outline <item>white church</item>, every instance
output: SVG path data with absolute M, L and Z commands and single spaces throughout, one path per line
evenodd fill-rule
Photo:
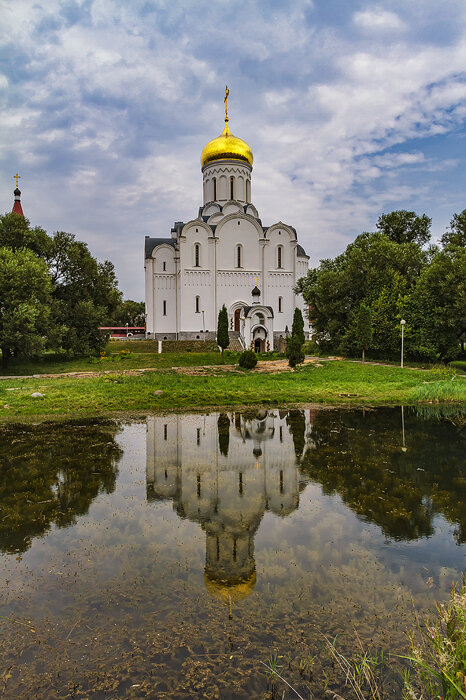
M 296 229 L 281 222 L 264 227 L 251 197 L 252 151 L 246 142 L 235 136 L 228 130 L 228 88 L 225 97 L 226 110 L 225 127 L 221 135 L 208 143 L 201 153 L 201 166 L 203 177 L 203 203 L 196 218 L 186 223 L 177 221 L 166 238 L 145 237 L 145 270 L 146 334 L 148 338 L 171 340 L 215 339 L 219 311 L 224 304 L 228 312 L 230 337 L 238 339 L 242 347 L 262 351 L 272 350 L 278 339 L 291 329 L 295 307 L 304 308 L 304 300 L 293 291 L 298 279 L 307 274 L 309 257 L 298 243 Z

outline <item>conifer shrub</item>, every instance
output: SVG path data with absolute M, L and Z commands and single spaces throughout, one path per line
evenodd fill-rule
M 291 335 L 298 338 L 301 345 L 303 345 L 305 341 L 304 326 L 304 321 L 301 310 L 299 308 L 295 308 L 293 320 L 292 329 Z
M 245 369 L 251 369 L 255 367 L 257 363 L 257 358 L 255 353 L 251 350 L 246 350 L 241 353 L 239 360 L 239 366 Z
M 302 363 L 305 357 L 299 337 L 293 336 L 292 335 L 287 344 L 286 356 L 288 359 L 288 363 L 290 367 L 294 367 L 298 364 Z

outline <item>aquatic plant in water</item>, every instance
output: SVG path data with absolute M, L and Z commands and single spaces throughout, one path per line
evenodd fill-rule
M 436 618 L 419 621 L 417 630 L 409 634 L 410 655 L 406 657 L 412 664 L 411 673 L 405 676 L 403 695 L 404 700 L 426 700 L 430 698 L 442 698 L 442 700 L 455 700 L 466 699 L 466 576 L 461 587 L 452 586 L 450 602 L 438 605 Z

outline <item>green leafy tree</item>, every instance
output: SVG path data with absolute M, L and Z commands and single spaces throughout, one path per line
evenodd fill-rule
M 459 214 L 454 214 L 450 222 L 450 230 L 443 235 L 441 239 L 443 246 L 450 245 L 454 245 L 466 248 L 466 209 Z
M 129 326 L 145 326 L 145 302 L 138 302 L 131 300 L 126 300 L 120 302 L 112 316 L 110 325 L 115 325 L 124 326 L 127 322 Z
M 228 320 L 228 314 L 225 305 L 223 305 L 219 312 L 218 316 L 217 333 L 217 344 L 220 346 L 222 354 L 222 363 L 224 363 L 224 350 L 228 347 L 229 343 Z
M 288 340 L 287 344 L 286 355 L 290 367 L 294 367 L 304 361 L 304 353 L 302 348 L 302 344 L 299 337 L 292 335 Z
M 407 337 L 407 352 L 421 359 L 435 359 L 435 355 L 444 360 L 452 360 L 459 356 L 466 337 L 466 248 L 453 244 L 447 244 L 443 250 L 439 250 L 430 263 L 421 274 L 415 289 L 409 299 L 407 318 L 410 324 L 410 331 Z
M 304 326 L 304 322 L 301 310 L 299 308 L 295 308 L 292 326 L 292 336 L 296 337 L 300 342 L 301 345 L 303 345 L 305 341 Z
M 44 347 L 44 336 L 48 329 L 50 313 L 51 290 L 52 286 L 46 263 L 29 250 L 25 249 L 14 250 L 3 246 L 0 250 L 0 345 L 2 352 L 2 364 L 5 369 L 12 355 L 20 355 L 31 356 L 39 352 Z
M 358 342 L 362 351 L 362 361 L 365 362 L 365 353 L 370 346 L 372 337 L 372 315 L 371 308 L 361 302 L 356 320 L 356 334 Z
M 121 294 L 118 288 L 113 264 L 107 260 L 100 264 L 91 254 L 86 244 L 76 240 L 72 233 L 58 232 L 51 236 L 39 227 L 31 228 L 29 221 L 25 218 L 13 213 L 0 216 L 0 246 L 5 245 L 11 247 L 14 251 L 27 249 L 45 262 L 48 268 L 52 283 L 49 320 L 46 342 L 49 347 L 61 347 L 75 353 L 85 353 L 101 349 L 106 340 L 105 335 L 98 330 L 99 325 L 108 325 L 121 302 Z
M 323 350 L 354 354 L 359 354 L 360 348 L 357 341 L 354 322 L 361 303 L 372 307 L 374 334 L 371 347 L 383 356 L 389 356 L 399 345 L 396 328 L 407 297 L 414 288 L 421 272 L 428 264 L 431 253 L 423 250 L 414 242 L 397 243 L 383 233 L 365 233 L 359 236 L 347 248 L 345 252 L 333 259 L 322 260 L 318 268 L 309 271 L 307 276 L 299 280 L 296 291 L 301 292 L 310 308 L 310 320 L 314 329 L 314 336 Z
M 51 253 L 52 239 L 42 228 L 38 227 L 31 228 L 29 220 L 15 213 L 8 213 L 0 217 L 0 247 L 8 247 L 14 250 L 25 248 L 30 250 L 40 257 L 46 260 Z
M 430 238 L 430 233 L 431 219 L 424 214 L 420 217 L 413 211 L 399 210 L 386 214 L 382 214 L 377 221 L 376 228 L 391 240 L 396 243 L 409 243 L 413 242 L 420 246 L 426 244 Z

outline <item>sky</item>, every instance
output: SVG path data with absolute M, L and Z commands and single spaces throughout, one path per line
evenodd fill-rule
M 266 226 L 281 220 L 295 227 L 313 266 L 342 252 L 359 233 L 373 230 L 380 214 L 403 208 L 431 216 L 433 241 L 443 235 L 453 214 L 466 209 L 466 3 L 462 0 L 238 0 L 14 0 L 1 0 L 0 57 L 0 212 L 12 211 L 15 172 L 19 172 L 24 215 L 50 232 L 66 230 L 87 243 L 94 257 L 112 260 L 125 298 L 144 299 L 143 236 L 168 237 L 174 221 L 194 220 L 202 203 L 201 152 L 205 144 L 223 131 L 225 84 L 229 84 L 229 127 L 253 149 L 252 200 Z

